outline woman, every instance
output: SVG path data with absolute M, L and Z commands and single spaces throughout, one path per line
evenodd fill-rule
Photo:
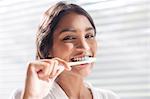
M 86 63 L 78 65 L 71 67 L 68 63 L 70 62 L 81 61 L 87 58 L 92 57 L 96 57 L 96 50 L 97 46 L 95 36 L 96 38 L 96 29 L 92 19 L 88 13 L 83 9 L 77 5 L 73 4 L 67 4 L 63 2 L 60 2 L 53 6 L 45 12 L 43 20 L 38 30 L 36 40 L 37 49 L 36 60 L 29 63 L 27 71 L 25 86 L 23 91 L 18 91 L 13 95 L 12 99 L 119 99 L 117 95 L 112 92 L 94 88 L 89 84 L 84 82 L 84 78 L 90 74 L 92 68 L 94 63 Z

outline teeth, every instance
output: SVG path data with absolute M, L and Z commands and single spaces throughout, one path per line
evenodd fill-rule
M 84 56 L 86 57 L 77 58 L 73 58 L 70 60 L 74 62 L 79 61 L 83 61 L 89 58 L 91 56 Z

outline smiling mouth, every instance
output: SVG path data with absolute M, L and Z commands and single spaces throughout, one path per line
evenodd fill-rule
M 79 57 L 75 57 L 70 59 L 71 62 L 76 62 L 83 61 L 88 60 L 86 59 L 93 57 L 90 55 L 86 55 L 88 56 Z

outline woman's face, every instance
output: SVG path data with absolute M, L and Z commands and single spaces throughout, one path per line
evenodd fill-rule
M 53 57 L 58 57 L 69 62 L 74 61 L 80 61 L 82 58 L 87 57 L 95 57 L 96 55 L 96 50 L 97 46 L 96 42 L 94 29 L 91 24 L 90 22 L 85 16 L 78 14 L 72 12 L 72 13 L 67 14 L 62 18 L 58 24 L 58 25 L 55 31 L 54 30 L 53 41 L 53 45 L 52 49 L 50 53 Z M 93 63 L 88 63 L 90 64 L 84 64 L 72 67 L 71 73 L 72 72 L 76 73 L 84 77 L 85 76 L 87 76 L 91 71 L 91 69 L 93 65 Z

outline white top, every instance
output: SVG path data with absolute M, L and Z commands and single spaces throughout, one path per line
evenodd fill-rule
M 92 87 L 91 84 L 86 83 L 86 86 L 91 89 L 92 95 L 93 95 L 93 99 L 120 99 L 116 94 L 110 91 L 101 89 L 97 89 Z M 57 83 L 55 82 L 53 86 L 48 95 L 44 98 L 42 99 L 69 99 L 65 93 Z M 17 89 L 19 90 L 16 90 L 10 98 L 11 99 L 21 99 L 21 90 Z

